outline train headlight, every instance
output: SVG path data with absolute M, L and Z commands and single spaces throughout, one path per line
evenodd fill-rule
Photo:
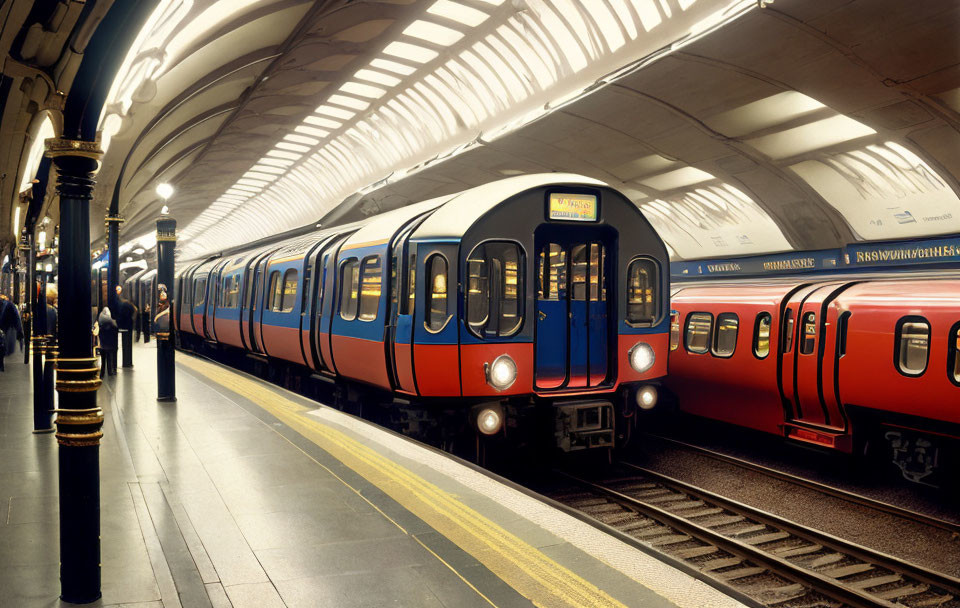
M 503 423 L 503 415 L 499 408 L 488 407 L 481 410 L 477 417 L 477 425 L 478 429 L 482 434 L 489 435 L 493 435 L 497 433 L 501 430 Z
M 635 397 L 638 407 L 644 410 L 648 410 L 652 409 L 656 406 L 658 399 L 658 393 L 656 387 L 651 385 L 645 385 L 638 390 Z
M 515 361 L 508 355 L 504 354 L 499 356 L 490 364 L 485 364 L 486 377 L 488 384 L 498 391 L 502 391 L 508 389 L 515 381 L 517 377 L 517 367 Z
M 655 360 L 655 353 L 653 348 L 648 344 L 643 342 L 639 342 L 628 352 L 629 361 L 632 368 L 639 373 L 643 373 L 650 369 L 654 364 Z

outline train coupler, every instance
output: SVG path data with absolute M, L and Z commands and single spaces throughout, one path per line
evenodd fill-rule
M 565 452 L 576 451 L 597 448 L 610 448 L 614 447 L 615 420 L 613 404 L 607 401 L 579 401 L 555 403 L 555 445 Z

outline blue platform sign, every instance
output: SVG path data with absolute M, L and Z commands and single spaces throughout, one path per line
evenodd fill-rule
M 671 262 L 671 273 L 674 278 L 771 275 L 834 270 L 840 266 L 840 249 L 780 254 L 724 259 L 704 260 L 687 262 L 679 261 Z
M 953 236 L 944 238 L 915 241 L 860 244 L 853 244 L 846 247 L 844 253 L 844 264 L 853 267 L 869 267 L 899 265 L 910 265 L 940 263 L 955 263 L 960 262 L 960 236 Z

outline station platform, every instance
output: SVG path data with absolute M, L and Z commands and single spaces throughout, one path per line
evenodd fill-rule
M 447 607 L 568 606 L 733 607 L 741 604 L 700 581 L 475 468 L 364 421 L 226 367 L 181 353 L 177 353 L 177 403 L 157 403 L 155 345 L 137 345 L 133 367 L 104 380 L 99 399 L 106 415 L 101 453 L 102 598 L 94 606 L 182 607 L 373 606 Z M 57 446 L 53 434 L 33 435 L 30 367 L 10 356 L 0 386 L 0 606 L 67 606 L 59 600 Z

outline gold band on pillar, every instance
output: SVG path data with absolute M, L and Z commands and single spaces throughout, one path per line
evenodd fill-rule
M 100 407 L 88 409 L 57 409 L 53 412 L 57 414 L 56 422 L 57 428 L 56 438 L 59 444 L 72 447 L 79 447 L 98 446 L 103 435 L 101 428 L 104 421 L 103 411 Z
M 115 215 L 111 216 L 109 215 L 105 217 L 105 226 L 109 228 L 110 223 L 114 223 L 121 224 L 125 222 L 125 218 L 119 215 Z
M 46 157 L 55 158 L 62 156 L 76 156 L 90 158 L 98 161 L 103 157 L 104 152 L 100 147 L 99 142 L 94 142 L 61 138 L 49 138 L 45 140 L 46 152 Z
M 56 368 L 57 373 L 56 390 L 64 392 L 92 392 L 97 390 L 102 383 L 98 375 L 99 371 L 96 358 L 89 358 L 76 358 L 72 359 L 58 358 Z
M 171 232 L 157 232 L 157 242 L 176 242 L 177 238 L 175 230 Z

